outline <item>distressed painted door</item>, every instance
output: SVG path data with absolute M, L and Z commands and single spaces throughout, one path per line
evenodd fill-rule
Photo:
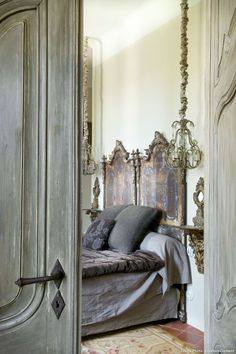
M 210 80 L 208 89 L 209 113 L 209 124 L 208 128 L 209 138 L 207 182 L 207 210 L 206 218 L 207 228 L 206 233 L 207 237 L 206 244 L 206 281 L 205 285 L 206 291 L 206 308 L 205 349 L 219 353 L 229 350 L 236 353 L 236 259 L 235 255 L 236 247 L 236 126 L 236 0 L 213 0 L 208 2 L 207 21 L 209 28 L 209 42 L 207 54 L 209 61 Z
M 77 69 L 79 0 L 0 0 L 0 354 L 43 354 L 47 353 L 66 354 L 78 353 L 79 342 L 78 293 L 77 251 L 78 229 L 78 205 L 77 150 L 79 133 L 77 119 L 78 74 Z M 65 306 L 58 320 L 51 305 L 55 296 L 59 295 L 57 287 L 53 281 L 42 284 L 33 284 L 20 287 L 14 283 L 19 278 L 25 278 L 49 276 L 58 258 L 66 275 L 59 288 L 63 300 L 56 298 L 55 307 L 59 310 L 64 302 Z

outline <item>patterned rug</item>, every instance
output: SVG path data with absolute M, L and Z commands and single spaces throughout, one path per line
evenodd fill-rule
M 168 354 L 191 353 L 196 353 L 196 351 L 185 343 L 163 330 L 157 325 L 150 325 L 148 326 L 122 331 L 118 331 L 114 333 L 96 336 L 83 340 L 84 349 L 88 351 L 82 351 L 82 354 L 88 353 L 93 354 Z
M 82 344 L 81 347 L 81 354 L 97 354 L 99 353 L 95 351 L 91 349 L 90 349 Z

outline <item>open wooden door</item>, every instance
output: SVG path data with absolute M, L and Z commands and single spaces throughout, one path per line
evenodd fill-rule
M 78 103 L 78 86 L 79 0 L 0 0 L 0 354 L 7 354 L 43 354 L 47 353 L 66 354 L 79 353 L 78 289 L 79 285 L 78 264 L 78 185 L 78 148 L 79 144 Z M 21 286 L 16 285 L 15 281 L 20 278 L 34 278 L 50 276 L 57 259 L 66 273 L 60 284 L 50 280 L 44 283 L 37 283 L 38 279 L 31 279 L 32 284 Z
M 205 295 L 206 307 L 205 350 L 221 353 L 227 350 L 236 353 L 236 260 L 235 256 L 236 246 L 236 119 L 236 0 L 212 0 L 208 1 L 207 20 L 209 27 L 209 42 L 207 55 L 209 60 L 210 79 L 208 88 L 209 112 L 209 124 L 208 129 L 209 137 L 208 170 L 206 174 L 207 186 L 207 201 L 206 216 L 207 230 L 205 269 L 206 280 L 205 285 L 206 291 Z

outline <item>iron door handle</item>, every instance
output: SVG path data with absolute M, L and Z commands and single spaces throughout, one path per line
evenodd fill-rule
M 41 283 L 45 283 L 49 281 L 54 281 L 57 287 L 58 288 L 59 288 L 62 281 L 65 276 L 65 273 L 59 261 L 60 260 L 57 260 L 51 273 L 52 274 L 48 276 L 29 278 L 24 278 L 22 277 L 16 280 L 15 283 L 17 285 L 20 287 L 22 287 L 26 285 L 33 284 Z

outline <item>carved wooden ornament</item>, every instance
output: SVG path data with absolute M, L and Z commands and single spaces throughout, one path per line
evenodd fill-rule
M 193 219 L 194 226 L 198 228 L 200 229 L 198 230 L 203 230 L 204 226 L 204 178 L 200 177 L 196 186 L 196 189 L 193 195 L 193 199 L 198 208 L 197 207 L 196 215 Z M 190 234 L 189 243 L 193 250 L 195 258 L 195 262 L 197 266 L 198 272 L 202 274 L 204 273 L 204 239 L 203 232 L 199 232 L 199 233 L 196 232 L 191 235 Z

